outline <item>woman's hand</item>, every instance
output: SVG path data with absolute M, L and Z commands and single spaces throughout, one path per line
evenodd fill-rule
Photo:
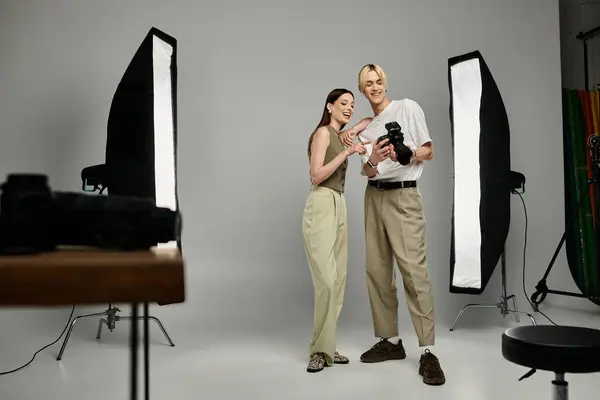
M 365 145 L 369 143 L 366 143 L 359 142 L 357 143 L 352 143 L 347 149 L 347 151 L 349 156 L 354 154 L 357 153 L 361 155 L 362 155 L 366 153 L 366 149 Z

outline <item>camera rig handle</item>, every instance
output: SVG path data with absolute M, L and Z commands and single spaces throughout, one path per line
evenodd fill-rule
M 98 191 L 101 195 L 106 188 L 105 179 L 106 181 L 106 164 L 100 164 L 98 165 L 90 166 L 83 169 L 81 173 L 82 185 L 82 190 L 86 192 L 93 192 Z

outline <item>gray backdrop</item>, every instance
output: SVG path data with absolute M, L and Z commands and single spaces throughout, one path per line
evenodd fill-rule
M 449 324 L 469 296 L 448 294 L 451 196 L 451 152 L 447 58 L 479 48 L 501 89 L 512 127 L 512 168 L 526 174 L 530 225 L 527 259 L 529 292 L 540 278 L 563 231 L 563 178 L 558 1 L 532 0 L 343 1 L 224 0 L 217 2 L 7 0 L 0 2 L 0 176 L 20 170 L 49 173 L 53 189 L 80 190 L 80 169 L 103 161 L 107 119 L 114 90 L 139 44 L 153 25 L 179 39 L 179 195 L 184 217 L 184 238 L 188 300 L 185 305 L 152 309 L 163 319 L 175 341 L 183 330 L 195 329 L 201 339 L 202 329 L 241 335 L 293 328 L 309 340 L 312 321 L 312 285 L 302 246 L 301 217 L 310 182 L 306 147 L 308 136 L 318 122 L 326 94 L 334 87 L 349 87 L 358 97 L 352 123 L 371 113 L 367 102 L 357 91 L 357 74 L 363 63 L 380 63 L 389 75 L 389 96 L 393 99 L 408 97 L 422 104 L 436 149 L 436 159 L 428 164 L 420 183 L 428 226 L 430 268 L 439 323 Z M 370 332 L 371 324 L 364 272 L 363 196 L 365 181 L 359 174 L 359 161 L 355 156 L 350 163 L 347 192 L 350 232 L 349 274 L 346 301 L 340 324 Z M 0 333 L 8 339 L 0 345 L 12 351 L 0 361 L 0 370 L 16 367 L 36 349 L 60 333 L 68 314 L 64 309 L 1 312 Z M 518 294 L 522 308 L 527 308 L 520 289 L 524 220 L 520 199 L 514 196 L 508 251 L 509 288 Z M 548 283 L 556 288 L 576 291 L 562 252 Z M 483 299 L 495 302 L 499 293 L 499 275 L 495 274 Z M 412 335 L 412 327 L 401 296 L 400 321 L 403 333 Z M 498 313 L 478 313 L 466 319 L 499 321 Z M 94 336 L 95 322 L 74 333 L 74 337 Z M 552 297 L 546 304 L 565 305 L 570 299 Z M 588 303 L 577 300 L 574 305 L 586 307 Z M 81 309 L 98 311 L 102 306 Z

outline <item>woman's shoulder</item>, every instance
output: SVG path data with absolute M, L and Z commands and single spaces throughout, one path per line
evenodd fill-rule
M 316 137 L 325 138 L 329 138 L 331 132 L 328 126 L 321 126 L 315 131 L 315 135 Z

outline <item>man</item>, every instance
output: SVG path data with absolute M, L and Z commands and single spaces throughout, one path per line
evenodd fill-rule
M 432 159 L 434 154 L 432 141 L 429 135 L 424 114 L 421 108 L 415 101 L 408 99 L 390 101 L 386 94 L 387 81 L 385 72 L 379 65 L 369 64 L 360 69 L 358 81 L 359 90 L 368 99 L 374 114 L 372 121 L 358 137 L 366 144 L 367 152 L 362 158 L 362 174 L 369 178 L 364 198 L 366 254 L 366 276 L 375 336 L 380 338 L 379 342 L 361 356 L 361 361 L 369 363 L 406 358 L 405 350 L 398 336 L 398 302 L 393 263 L 395 259 L 402 277 L 406 299 L 419 344 L 424 349 L 419 362 L 419 372 L 425 384 L 440 385 L 445 383 L 445 376 L 438 359 L 431 351 L 435 339 L 434 305 L 428 273 L 425 225 L 420 194 L 417 185 L 425 162 Z M 387 140 L 377 143 L 377 138 L 388 133 L 384 125 L 395 120 L 401 127 L 404 134 L 404 144 L 413 152 L 409 165 L 402 165 L 396 159 L 395 149 Z M 342 140 L 346 143 L 353 141 L 352 132 L 342 134 Z

